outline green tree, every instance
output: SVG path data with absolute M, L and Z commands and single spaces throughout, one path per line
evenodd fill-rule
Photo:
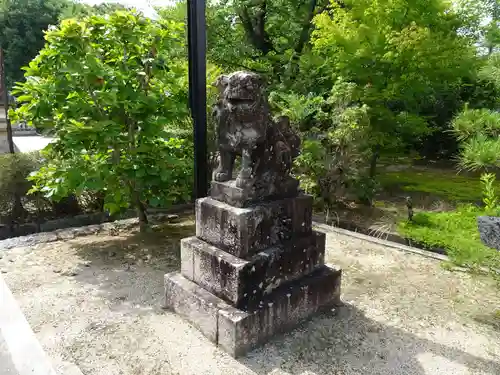
M 70 4 L 70 0 L 0 0 L 0 46 L 4 49 L 7 86 L 10 89 L 16 81 L 22 81 L 24 73 L 21 68 L 26 66 L 38 53 L 44 45 L 44 33 L 50 25 L 54 25 L 58 23 L 58 19 L 66 7 Z
M 316 28 L 313 34 L 314 53 L 320 59 L 324 75 L 325 65 L 330 71 L 330 82 L 340 76 L 357 84 L 361 91 L 360 100 L 370 107 L 371 136 L 375 158 L 379 151 L 401 150 L 405 145 L 411 145 L 438 127 L 443 129 L 456 105 L 460 102 L 460 91 L 465 78 L 471 76 L 477 61 L 471 38 L 461 35 L 459 31 L 463 23 L 458 14 L 443 0 L 346 0 L 342 6 L 332 1 L 329 11 L 318 15 L 314 21 Z M 445 116 L 440 115 L 441 111 L 446 111 Z
M 174 136 L 172 130 L 177 123 L 185 123 L 187 116 L 187 68 L 182 24 L 169 21 L 153 22 L 134 12 L 116 12 L 107 17 L 92 16 L 81 21 L 72 19 L 63 21 L 59 27 L 51 29 L 46 35 L 47 45 L 30 64 L 26 74 L 26 82 L 18 85 L 15 90 L 21 105 L 12 113 L 13 117 L 53 131 L 57 141 L 45 150 L 49 163 L 32 176 L 36 184 L 34 190 L 41 190 L 48 198 L 59 199 L 73 192 L 79 194 L 85 190 L 104 191 L 105 208 L 113 213 L 130 206 L 136 207 L 142 229 L 147 225 L 146 205 L 162 206 L 190 198 L 192 172 L 192 152 L 190 143 Z
M 463 112 L 459 113 L 454 119 L 451 124 L 452 129 L 461 144 L 461 152 L 459 158 L 459 166 L 464 169 L 475 171 L 493 169 L 500 167 L 500 163 L 498 157 L 500 154 L 500 113 L 487 109 L 470 109 L 466 107 Z
M 495 52 L 500 44 L 500 1 L 496 0 L 456 0 L 456 8 L 466 21 L 461 31 L 467 33 L 476 39 L 480 53 L 486 53 L 488 56 Z
M 338 203 L 348 196 L 354 195 L 358 200 L 365 204 L 371 204 L 376 186 L 366 178 L 363 170 L 370 155 L 369 143 L 370 135 L 370 128 L 369 109 L 366 105 L 360 104 L 359 97 L 360 92 L 355 84 L 338 79 L 333 86 L 326 98 L 310 95 L 306 96 L 292 93 L 271 92 L 270 101 L 275 111 L 290 118 L 293 123 L 301 125 L 303 143 L 301 155 L 296 159 L 294 171 L 301 183 L 302 188 L 309 194 L 314 195 L 319 203 L 328 211 L 334 204 Z
M 120 10 L 125 11 L 131 9 L 122 4 L 118 3 L 104 3 L 93 5 L 86 4 L 84 3 L 74 2 L 68 5 L 63 12 L 60 17 L 61 20 L 72 18 L 77 18 L 81 19 L 93 15 L 103 15 L 110 14 L 116 11 Z
M 466 106 L 464 110 L 455 117 L 451 123 L 451 127 L 460 144 L 460 153 L 458 159 L 458 165 L 460 169 L 465 169 L 471 171 L 482 171 L 481 180 L 484 208 L 487 214 L 492 214 L 498 216 L 499 212 L 498 195 L 496 189 L 496 173 L 500 167 L 500 162 L 498 156 L 500 153 L 500 113 L 485 108 L 479 109 L 470 109 Z
M 290 77 L 297 72 L 298 61 L 300 56 L 309 49 L 310 34 L 313 28 L 312 20 L 315 15 L 325 10 L 329 0 L 263 0 L 259 1 L 247 0 L 208 1 L 206 14 L 207 22 L 207 32 L 208 58 L 214 64 L 227 71 L 244 69 L 258 72 L 264 75 L 271 85 Z M 162 18 L 181 20 L 186 18 L 186 2 L 182 1 L 172 6 L 159 9 L 159 13 Z

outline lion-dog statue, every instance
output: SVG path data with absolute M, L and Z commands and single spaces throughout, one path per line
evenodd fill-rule
M 263 196 L 272 196 L 290 192 L 298 189 L 298 181 L 290 176 L 293 160 L 300 154 L 300 138 L 291 128 L 289 119 L 285 117 L 280 117 L 277 122 L 273 121 L 265 93 L 263 80 L 258 74 L 251 72 L 240 71 L 227 75 L 220 76 L 214 84 L 219 89 L 219 102 L 215 105 L 213 114 L 218 126 L 217 133 L 220 156 L 218 168 L 213 172 L 213 181 L 224 182 L 231 180 L 236 156 L 241 156 L 241 167 L 236 179 L 236 187 L 244 189 L 253 189 L 254 193 Z

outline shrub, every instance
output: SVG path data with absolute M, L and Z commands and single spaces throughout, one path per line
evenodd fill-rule
M 189 141 L 173 134 L 176 124 L 185 124 L 189 114 L 187 110 L 187 69 L 182 23 L 167 20 L 153 21 L 134 11 L 124 12 L 119 11 L 107 16 L 91 16 L 80 21 L 67 20 L 47 32 L 45 47 L 27 69 L 26 82 L 15 87 L 20 105 L 12 114 L 15 120 L 23 120 L 53 131 L 56 141 L 47 147 L 45 155 L 51 160 L 31 178 L 36 182 L 34 191 L 41 191 L 47 198 L 58 200 L 71 194 L 80 195 L 83 191 L 104 192 L 104 207 L 113 214 L 131 206 L 137 210 L 142 230 L 147 226 L 146 205 L 164 206 L 189 197 L 191 190 L 191 147 Z
M 41 155 L 37 152 L 27 153 L 5 154 L 0 155 L 0 215 L 4 220 L 12 214 L 16 200 L 16 196 L 32 202 L 34 201 L 34 197 L 27 196 L 28 191 L 32 188 L 32 183 L 27 180 L 28 176 L 42 165 Z
M 346 194 L 353 193 L 361 202 L 370 204 L 376 189 L 374 181 L 366 177 L 366 169 L 370 159 L 369 134 L 369 107 L 359 104 L 359 91 L 357 85 L 339 78 L 326 98 L 312 95 L 305 96 L 294 93 L 271 93 L 270 102 L 280 115 L 287 115 L 301 130 L 303 142 L 301 155 L 296 159 L 294 171 L 301 183 L 303 190 L 317 197 L 319 202 L 327 208 L 338 201 L 344 198 Z
M 498 157 L 500 150 L 500 142 L 499 138 L 500 132 L 500 113 L 487 109 L 470 109 L 466 107 L 462 112 L 455 117 L 451 124 L 451 128 L 461 145 L 461 151 L 459 159 L 459 167 L 469 170 L 478 170 L 498 167 Z
M 476 206 L 470 205 L 464 205 L 456 209 L 458 210 L 447 212 L 422 212 L 415 214 L 412 222 L 405 221 L 400 223 L 398 227 L 398 232 L 408 238 L 428 247 L 435 247 L 444 249 L 452 262 L 460 266 L 479 272 L 483 269 L 490 271 L 493 275 L 498 277 L 498 272 L 500 269 L 500 252 L 494 249 L 488 248 L 481 242 L 479 232 L 477 228 L 477 217 L 483 215 L 499 213 L 500 212 L 486 212 L 482 209 Z
M 500 166 L 498 155 L 500 155 L 500 112 L 484 109 L 469 109 L 466 107 L 464 111 L 455 117 L 451 124 L 452 130 L 461 144 L 460 146 L 459 167 L 465 169 L 474 171 L 479 170 L 487 171 L 493 169 L 498 169 Z M 495 175 L 490 173 L 483 173 L 481 178 L 483 191 L 483 202 L 488 210 L 495 209 L 498 203 L 494 189 Z

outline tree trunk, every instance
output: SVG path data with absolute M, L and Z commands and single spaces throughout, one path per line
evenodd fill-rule
M 128 181 L 132 202 L 135 207 L 139 220 L 140 232 L 146 232 L 148 228 L 149 222 L 147 216 L 146 209 L 140 198 L 140 194 L 137 189 L 135 180 Z M 135 148 L 135 127 L 133 122 L 129 122 L 129 150 L 132 152 Z
M 375 146 L 374 151 L 372 155 L 370 165 L 369 176 L 371 179 L 375 178 L 376 172 L 377 162 L 380 155 L 380 146 L 376 145 L 378 146 Z
M 25 217 L 26 215 L 26 210 L 25 210 L 21 200 L 20 194 L 17 191 L 13 196 L 13 204 L 10 215 L 10 228 L 12 233 L 14 232 L 15 228 L 19 226 Z
M 139 221 L 140 232 L 146 232 L 148 228 L 149 224 L 148 218 L 147 216 L 146 209 L 140 198 L 139 193 L 131 186 L 134 203 Z

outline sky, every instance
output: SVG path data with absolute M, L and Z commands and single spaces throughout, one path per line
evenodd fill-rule
M 155 17 L 156 13 L 153 8 L 154 6 L 158 6 L 172 4 L 175 0 L 103 0 L 80 0 L 81 2 L 93 5 L 98 4 L 105 2 L 110 3 L 120 3 L 128 6 L 132 6 L 142 11 L 146 17 Z

